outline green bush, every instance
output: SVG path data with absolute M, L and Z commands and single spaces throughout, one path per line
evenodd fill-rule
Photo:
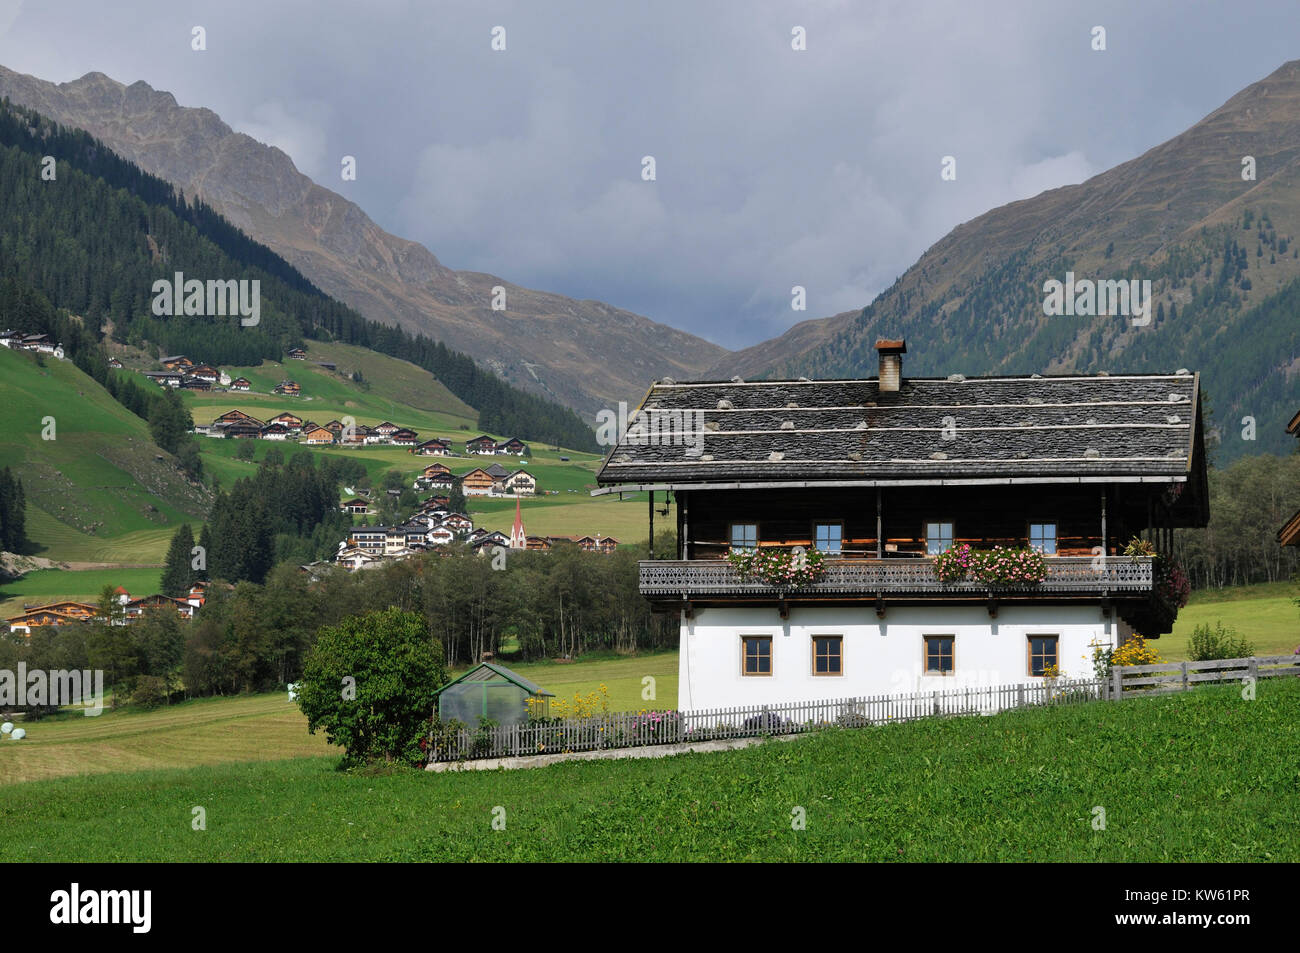
M 1213 630 L 1206 624 L 1198 625 L 1189 640 L 1188 648 L 1189 658 L 1194 661 L 1199 661 L 1244 658 L 1252 656 L 1255 650 L 1254 644 L 1244 638 L 1238 637 L 1236 631 L 1231 626 L 1225 627 L 1221 621 L 1217 621 Z
M 307 717 L 310 733 L 322 728 L 330 742 L 346 748 L 346 766 L 381 760 L 418 764 L 425 760 L 422 748 L 433 718 L 435 693 L 447 680 L 441 645 L 430 638 L 424 619 L 416 613 L 393 608 L 351 617 L 320 631 L 315 647 L 304 663 L 303 675 L 296 688 L 298 704 Z
M 169 695 L 167 681 L 161 677 L 145 675 L 139 678 L 130 699 L 132 705 L 148 710 L 156 708 L 167 701 Z

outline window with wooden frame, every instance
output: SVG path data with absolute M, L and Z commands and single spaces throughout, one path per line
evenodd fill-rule
M 772 676 L 772 638 L 768 636 L 742 636 L 742 676 Z
M 925 536 L 927 555 L 938 555 L 952 546 L 954 541 L 954 522 L 935 521 L 925 523 Z
M 1028 635 L 1028 673 L 1032 676 L 1044 676 L 1049 667 L 1055 669 L 1058 665 L 1058 647 L 1059 637 L 1055 635 Z
M 820 552 L 838 555 L 842 552 L 843 526 L 842 522 L 818 522 L 813 524 L 813 539 L 815 548 Z
M 1057 555 L 1057 523 L 1029 523 L 1028 539 L 1030 547 L 1038 549 L 1046 555 Z
M 952 675 L 954 671 L 954 651 L 955 637 L 951 635 L 932 635 L 924 637 L 924 675 Z
M 814 676 L 839 676 L 843 674 L 842 636 L 836 635 L 815 635 L 812 639 L 812 672 Z
M 730 527 L 730 545 L 734 548 L 740 548 L 751 549 L 757 547 L 758 531 L 757 523 L 732 523 Z

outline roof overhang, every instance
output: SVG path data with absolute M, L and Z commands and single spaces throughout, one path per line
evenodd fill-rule
M 751 481 L 672 483 L 633 483 L 612 485 L 591 491 L 593 497 L 616 493 L 658 491 L 793 489 L 894 487 L 905 486 L 943 486 L 988 485 L 1153 483 L 1187 483 L 1187 475 L 1135 475 L 1131 476 L 1072 476 L 955 478 L 901 479 L 808 480 L 802 481 Z
M 1281 545 L 1289 545 L 1300 546 L 1300 511 L 1297 511 L 1283 527 L 1278 534 L 1278 539 Z

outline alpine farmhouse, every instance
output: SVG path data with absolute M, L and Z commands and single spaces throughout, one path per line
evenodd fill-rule
M 1125 554 L 1126 543 L 1143 533 L 1158 554 L 1169 553 L 1173 527 L 1204 527 L 1208 520 L 1207 474 L 1197 374 L 903 378 L 904 341 L 879 341 L 877 379 L 655 383 L 600 468 L 598 494 L 649 490 L 652 522 L 656 495 L 671 493 L 677 504 L 677 558 L 640 563 L 640 591 L 655 607 L 680 618 L 679 710 L 1033 682 L 1052 676 L 1092 677 L 1094 646 L 1117 647 L 1135 631 L 1152 638 L 1170 630 L 1178 607 L 1169 600 L 1170 564 L 1159 555 Z M 979 552 L 999 546 L 1039 561 L 1040 579 L 1011 583 L 980 576 L 952 580 L 942 561 L 959 558 L 964 544 Z M 779 551 L 793 563 L 796 546 L 824 561 L 801 587 L 745 570 L 746 555 Z

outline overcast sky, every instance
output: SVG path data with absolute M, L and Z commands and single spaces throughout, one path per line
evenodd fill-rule
M 449 267 L 492 272 L 522 285 L 606 301 L 736 348 L 759 342 L 802 320 L 864 306 L 955 225 L 1001 204 L 1090 177 L 1169 138 L 1300 52 L 1300 3 L 1248 2 L 923 2 L 709 2 L 441 2 L 437 0 L 110 0 L 0 0 L 0 64 L 61 83 L 93 71 L 172 92 L 182 105 L 210 107 L 235 128 L 286 150 L 303 173 L 352 199 L 388 231 L 424 243 Z M 340 159 L 357 156 L 357 181 L 341 181 Z M 807 311 L 792 311 L 790 289 L 807 287 Z M 207 51 L 190 49 L 195 24 L 206 29 Z M 941 161 L 956 158 L 956 181 L 941 180 Z M 642 157 L 655 157 L 656 181 L 642 179 Z M 1106 51 L 1093 51 L 1092 28 L 1105 27 Z M 806 51 L 791 49 L 795 26 L 806 30 Z M 496 26 L 505 27 L 505 51 L 490 48 Z

